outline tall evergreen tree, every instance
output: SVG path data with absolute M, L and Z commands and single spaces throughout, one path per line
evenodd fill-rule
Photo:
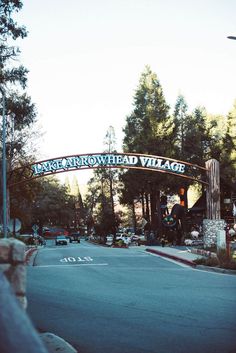
M 183 95 L 179 95 L 177 98 L 176 105 L 175 103 L 173 118 L 174 116 L 174 131 L 173 131 L 176 150 L 176 158 L 180 159 L 185 160 L 185 154 L 188 152 L 184 150 L 184 144 L 186 135 L 186 131 L 185 127 L 186 127 L 188 119 L 188 106 Z
M 25 38 L 27 34 L 26 28 L 17 24 L 13 18 L 15 13 L 22 9 L 23 3 L 19 0 L 2 0 L 0 3 L 0 89 L 1 93 L 0 106 L 1 113 L 3 109 L 3 94 L 5 97 L 6 126 L 6 155 L 8 163 L 8 170 L 14 167 L 19 166 L 27 160 L 33 160 L 34 156 L 27 146 L 29 146 L 30 130 L 35 122 L 36 114 L 35 107 L 30 98 L 24 91 L 26 87 L 28 70 L 22 65 L 16 66 L 16 60 L 20 53 L 19 47 L 13 45 L 14 41 L 20 38 Z M 17 200 L 13 200 L 19 195 L 18 191 L 21 190 L 21 202 L 27 196 L 31 195 L 30 186 L 26 185 L 23 187 L 15 188 L 11 193 L 11 198 L 12 208 L 16 211 Z M 0 151 L 2 154 L 2 145 Z M 24 188 L 26 192 L 22 192 Z
M 221 152 L 219 156 L 220 165 L 221 185 L 221 189 L 223 194 L 230 198 L 233 194 L 235 198 L 236 192 L 236 99 L 233 106 L 233 107 L 227 116 L 226 125 L 226 132 L 222 140 L 221 148 Z
M 109 187 L 110 201 L 111 213 L 114 220 L 115 220 L 114 198 L 115 192 L 115 186 L 118 173 L 117 170 L 107 169 L 109 170 L 102 170 L 103 176 L 103 177 L 108 179 Z M 109 126 L 109 127 L 106 133 L 104 141 L 105 149 L 106 150 L 103 152 L 114 153 L 116 152 L 116 140 L 115 131 L 113 126 Z
M 29 96 L 23 91 L 26 87 L 28 70 L 21 65 L 17 67 L 14 65 L 20 53 L 19 48 L 9 43 L 12 43 L 19 38 L 24 38 L 28 35 L 25 26 L 19 26 L 16 21 L 13 20 L 14 13 L 20 11 L 23 5 L 22 1 L 16 0 L 5 0 L 0 2 L 0 85 L 1 93 L 4 93 L 6 98 L 5 102 L 6 120 L 7 158 L 13 166 L 21 159 L 25 159 L 29 152 L 27 149 L 27 142 L 29 138 L 29 128 L 35 123 L 36 113 L 36 109 Z
M 88 212 L 91 216 L 93 209 L 94 215 L 93 221 L 96 225 L 98 232 L 98 227 L 101 235 L 106 235 L 110 232 L 115 235 L 116 231 L 118 215 L 115 212 L 115 206 L 114 197 L 116 196 L 117 190 L 118 174 L 117 170 L 109 168 L 99 168 L 94 171 L 93 176 L 90 180 L 88 193 L 87 193 L 85 202 L 87 206 Z M 107 131 L 104 140 L 105 149 L 104 152 L 107 153 L 116 153 L 116 140 L 114 127 L 110 126 Z M 89 217 L 90 222 L 92 217 Z
M 126 124 L 123 130 L 125 135 L 123 142 L 123 147 L 126 152 L 134 152 L 163 155 L 171 153 L 171 148 L 169 139 L 173 129 L 173 124 L 170 116 L 169 115 L 169 107 L 166 102 L 161 85 L 156 74 L 151 71 L 150 67 L 147 66 L 141 76 L 134 98 L 134 110 L 126 119 Z
M 138 87 L 135 93 L 134 100 L 134 108 L 132 112 L 126 119 L 126 124 L 124 128 L 124 137 L 123 144 L 125 152 L 134 152 L 157 155 L 171 156 L 173 152 L 172 145 L 173 125 L 173 121 L 169 113 L 169 107 L 166 102 L 161 85 L 156 74 L 151 71 L 150 67 L 147 66 L 141 76 Z M 161 188 L 165 185 L 167 178 L 158 173 L 141 172 L 137 173 L 133 171 L 126 172 L 133 181 L 132 194 L 134 193 L 133 186 L 136 185 L 137 195 L 142 191 L 142 196 L 146 195 L 146 200 L 150 199 L 152 228 L 155 230 L 162 225 L 159 217 L 157 220 L 157 214 L 160 215 L 159 209 L 160 195 Z M 129 193 L 129 183 L 126 181 L 127 185 L 123 188 L 125 193 Z M 149 210 L 147 201 L 146 204 L 146 216 L 148 216 Z M 132 178 L 135 173 L 136 178 Z

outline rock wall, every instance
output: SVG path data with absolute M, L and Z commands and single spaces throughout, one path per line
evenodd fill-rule
M 225 221 L 221 219 L 216 220 L 208 219 L 204 219 L 203 222 L 203 232 L 204 244 L 204 248 L 209 248 L 217 245 L 217 231 L 220 230 L 224 230 L 225 225 Z
M 25 254 L 25 244 L 22 242 L 13 238 L 5 238 L 0 240 L 0 270 L 6 277 L 10 283 L 12 288 L 22 307 L 26 309 L 27 305 L 26 294 L 26 277 Z

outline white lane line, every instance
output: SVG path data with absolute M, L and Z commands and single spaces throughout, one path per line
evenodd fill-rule
M 43 249 L 45 251 L 57 251 L 55 250 L 59 251 L 57 250 L 62 248 L 56 247 L 58 248 L 54 247 L 56 248 L 40 248 L 36 249 L 39 250 Z M 73 247 L 67 247 L 63 248 L 63 250 L 70 250 L 75 248 Z
M 80 263 L 82 264 L 76 264 L 60 265 L 61 264 L 57 265 L 36 265 L 33 267 L 46 267 L 44 268 L 53 267 L 74 267 L 91 266 L 106 266 L 109 264 L 107 263 L 97 263 L 99 264 L 85 263 L 87 264 L 83 263 L 84 264 Z

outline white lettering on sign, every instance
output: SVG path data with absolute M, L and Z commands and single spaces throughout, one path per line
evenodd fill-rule
M 64 171 L 73 170 L 81 168 L 96 167 L 102 167 L 106 166 L 111 167 L 128 167 L 130 166 L 139 168 L 139 167 L 156 169 L 168 171 L 176 173 L 181 174 L 185 173 L 185 164 L 175 161 L 169 160 L 163 157 L 162 158 L 150 156 L 138 155 L 104 153 L 104 154 L 83 155 L 73 156 L 49 160 L 40 162 L 32 165 L 33 176 L 41 175 L 58 171 Z
M 140 156 L 140 159 L 142 167 L 150 168 L 159 169 L 170 171 L 178 173 L 182 173 L 181 174 L 185 172 L 185 165 L 179 162 L 172 161 L 168 160 L 164 160 L 159 158 L 150 157 Z
M 60 262 L 64 263 L 73 262 L 91 262 L 94 260 L 91 257 L 87 256 L 85 257 L 69 257 L 61 259 L 60 258 Z

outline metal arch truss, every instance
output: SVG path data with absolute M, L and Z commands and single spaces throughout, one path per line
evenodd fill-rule
M 208 185 L 206 178 L 206 173 L 207 169 L 201 166 L 178 160 L 159 156 L 134 153 L 91 153 L 87 154 L 79 154 L 53 158 L 36 162 L 14 169 L 8 173 L 8 178 L 7 183 L 9 188 L 17 184 L 27 182 L 40 177 L 71 171 L 101 168 L 114 168 L 133 169 L 157 172 L 166 173 L 188 179 L 204 184 Z

